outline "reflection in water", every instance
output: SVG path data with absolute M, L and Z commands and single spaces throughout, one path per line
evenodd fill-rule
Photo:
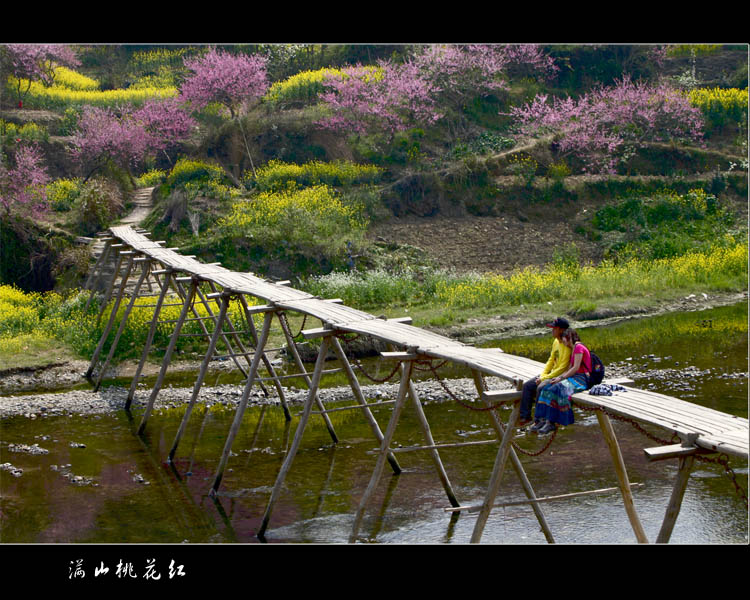
M 219 406 L 197 407 L 172 464 L 166 458 L 183 416 L 182 407 L 153 413 L 144 437 L 134 435 L 141 415 L 123 412 L 113 416 L 4 419 L 0 461 L 23 471 L 19 478 L 7 469 L 0 470 L 0 536 L 3 542 L 104 543 L 255 543 L 266 505 L 299 419 L 287 422 L 277 406 L 248 407 L 217 497 L 208 494 L 235 410 Z M 607 332 L 583 330 L 609 362 L 634 374 L 637 384 L 675 395 L 677 373 L 687 373 L 679 382 L 688 386 L 691 400 L 743 416 L 747 415 L 747 326 L 745 310 L 734 308 L 710 312 L 713 328 L 697 339 L 676 318 L 667 323 L 679 336 L 668 340 L 661 327 L 644 321 L 607 328 Z M 376 458 L 370 452 L 378 446 L 359 410 L 329 413 L 343 440 L 333 445 L 322 418 L 311 419 L 265 535 L 268 543 L 347 543 L 358 503 L 369 481 Z M 466 544 L 470 540 L 477 513 L 451 513 L 444 511 L 450 504 L 427 452 L 417 451 L 398 455 L 405 472 L 397 477 L 387 470 L 368 507 L 360 533 L 362 543 L 413 543 Z M 617 486 L 610 456 L 594 416 L 578 411 L 575 424 L 561 430 L 549 450 L 538 456 L 518 454 L 538 497 Z M 719 465 L 698 463 L 693 472 L 670 543 L 735 544 L 748 542 L 747 508 Z M 634 536 L 619 493 L 544 503 L 543 512 L 558 544 L 634 543 Z M 656 445 L 628 423 L 613 422 L 632 483 L 644 483 L 634 491 L 636 508 L 649 540 L 656 540 L 676 475 L 676 461 L 647 462 L 642 449 Z M 440 454 L 454 490 L 462 506 L 482 502 L 498 446 L 442 449 Z M 485 413 L 467 410 L 455 402 L 427 403 L 423 408 L 437 443 L 494 436 Z M 547 543 L 529 504 L 494 509 L 485 528 L 482 543 L 539 544 Z M 395 435 L 395 443 L 406 446 L 424 444 L 417 414 L 408 403 Z M 507 503 L 526 499 L 513 469 L 507 468 L 497 501 Z M 515 443 L 532 455 L 545 441 L 520 433 Z M 628 328 L 647 327 L 663 332 L 649 342 L 634 338 Z M 730 460 L 740 483 L 747 490 L 747 462 Z M 47 453 L 10 452 L 11 444 L 36 444 Z M 391 405 L 372 409 L 383 430 L 390 416 Z M 745 331 L 724 325 L 741 315 Z M 534 340 L 521 340 L 533 351 Z

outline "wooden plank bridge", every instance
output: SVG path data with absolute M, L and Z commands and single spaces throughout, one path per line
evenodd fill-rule
M 219 487 L 254 384 L 264 386 L 257 372 L 263 363 L 278 393 L 287 420 L 292 420 L 280 381 L 267 354 L 270 329 L 275 318 L 280 325 L 288 348 L 309 390 L 295 435 L 276 480 L 257 536 L 263 539 L 287 473 L 291 468 L 311 415 L 320 413 L 334 442 L 339 438 L 317 393 L 329 351 L 339 359 L 357 403 L 347 408 L 360 409 L 380 446 L 373 472 L 355 515 L 350 541 L 356 541 L 365 511 L 388 463 L 395 474 L 402 472 L 391 442 L 401 414 L 408 402 L 416 411 L 426 445 L 412 448 L 428 452 L 451 506 L 445 511 L 478 513 L 471 541 L 478 544 L 496 499 L 505 468 L 509 462 L 519 479 L 547 541 L 555 542 L 540 505 L 556 498 L 538 498 L 511 443 L 519 415 L 522 382 L 541 373 L 542 363 L 493 349 L 481 349 L 412 326 L 409 319 L 385 319 L 290 287 L 284 282 L 271 282 L 253 274 L 230 271 L 218 263 L 206 264 L 150 238 L 148 232 L 126 225 L 113 227 L 98 236 L 103 249 L 90 273 L 84 289 L 90 290 L 87 306 L 96 299 L 99 306 L 98 320 L 107 319 L 99 344 L 93 354 L 87 375 L 98 388 L 138 297 L 156 296 L 149 333 L 125 403 L 128 411 L 150 350 L 163 306 L 181 306 L 160 369 L 137 431 L 143 433 L 186 321 L 197 320 L 208 343 L 185 413 L 168 456 L 172 462 L 210 364 L 220 342 L 247 379 L 209 493 L 215 495 Z M 618 381 L 627 389 L 603 397 L 580 392 L 572 397 L 578 407 L 594 410 L 611 456 L 627 515 L 638 543 L 648 542 L 636 510 L 631 485 L 610 417 L 626 419 L 662 428 L 676 443 L 643 450 L 649 460 L 678 459 L 680 468 L 656 543 L 668 543 L 696 456 L 710 454 L 748 459 L 748 420 L 667 396 L 634 388 L 631 382 Z M 495 410 L 486 410 L 499 447 L 482 504 L 462 507 L 455 495 L 442 462 L 440 449 L 477 442 L 435 444 L 412 377 L 415 362 L 448 361 L 466 367 L 475 381 L 478 397 L 488 408 L 502 401 L 514 404 L 507 422 L 503 423 Z M 390 349 L 381 356 L 399 363 L 400 386 L 384 433 L 374 418 L 339 338 L 346 334 L 356 334 L 382 341 Z M 319 320 L 322 326 L 301 332 L 306 339 L 321 339 L 314 370 L 307 373 L 288 325 L 288 311 Z M 230 301 L 241 308 L 247 330 L 239 332 L 229 315 Z M 487 390 L 486 377 L 495 377 L 510 383 L 510 389 Z M 264 317 L 259 332 L 253 323 L 253 315 Z M 115 331 L 118 311 L 127 298 L 127 304 Z M 200 317 L 197 308 L 202 306 L 208 316 Z M 102 352 L 110 340 L 107 357 Z M 114 270 L 110 273 L 106 267 L 113 262 Z

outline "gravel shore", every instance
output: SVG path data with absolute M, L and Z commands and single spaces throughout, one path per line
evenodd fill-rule
M 0 397 L 0 418 L 15 416 L 24 416 L 31 419 L 53 416 L 112 414 L 124 409 L 128 391 L 125 387 L 111 386 L 96 391 L 80 390 L 56 393 L 16 395 Z M 219 404 L 230 407 L 239 404 L 244 386 L 227 384 L 212 387 L 208 386 L 201 388 L 198 399 L 198 403 L 209 406 Z M 192 394 L 192 387 L 184 388 L 165 387 L 161 389 L 154 404 L 154 409 L 179 407 L 188 403 Z M 439 402 L 451 398 L 438 381 L 415 382 L 422 403 Z M 399 387 L 398 382 L 361 386 L 368 402 L 395 399 Z M 478 399 L 472 379 L 452 379 L 446 383 L 451 393 L 462 402 L 474 402 Z M 319 396 L 324 403 L 348 400 L 355 403 L 349 386 L 319 389 Z M 279 396 L 271 389 L 266 397 L 260 389 L 253 388 L 248 405 L 279 404 Z M 301 405 L 307 397 L 307 389 L 284 388 L 287 403 Z M 136 392 L 131 408 L 138 409 L 147 406 L 152 389 L 143 389 Z M 510 389 L 510 383 L 491 377 L 488 382 L 492 389 Z

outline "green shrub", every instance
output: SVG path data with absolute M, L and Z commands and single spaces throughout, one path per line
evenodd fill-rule
M 368 223 L 361 206 L 345 204 L 336 192 L 327 186 L 321 185 L 298 190 L 294 189 L 277 192 L 263 192 L 251 199 L 234 202 L 229 214 L 218 222 L 216 232 L 218 236 L 243 239 L 249 244 L 262 247 L 268 251 L 282 251 L 286 253 L 301 253 L 308 256 L 321 255 L 327 258 L 339 257 L 345 254 L 348 244 L 359 244 L 363 238 Z
M 70 211 L 73 207 L 80 193 L 82 183 L 79 178 L 74 178 L 70 179 L 59 179 L 54 181 L 47 185 L 47 199 L 50 206 L 57 211 Z
M 40 294 L 27 294 L 11 285 L 0 285 L 0 337 L 10 337 L 21 334 L 32 332 L 39 322 L 39 316 L 36 307 L 40 299 Z
M 533 157 L 522 155 L 514 155 L 509 160 L 508 169 L 511 174 L 520 177 L 524 182 L 527 187 L 530 187 L 535 178 L 538 165 L 537 161 Z
M 303 285 L 305 290 L 320 297 L 340 298 L 349 306 L 364 308 L 369 307 L 382 307 L 394 304 L 417 304 L 433 299 L 439 281 L 453 281 L 454 277 L 448 273 L 429 269 L 407 270 L 396 273 L 377 268 L 362 272 L 334 272 L 306 280 Z
M 75 226 L 79 233 L 86 235 L 92 235 L 104 229 L 116 218 L 123 207 L 123 201 L 119 188 L 108 180 L 102 179 L 92 179 L 81 186 L 73 207 L 75 218 Z
M 727 123 L 732 122 L 743 127 L 746 132 L 748 109 L 748 89 L 726 88 L 702 88 L 689 91 L 690 104 L 699 108 L 706 119 L 708 125 L 712 128 L 722 129 Z
M 19 125 L 0 119 L 0 133 L 2 145 L 7 146 L 11 146 L 19 141 L 30 142 L 45 142 L 49 140 L 49 131 L 44 127 L 32 122 Z
M 470 154 L 486 154 L 492 152 L 497 152 L 511 148 L 516 144 L 515 140 L 493 132 L 486 131 L 479 134 L 478 136 L 467 142 L 460 142 L 453 147 L 450 154 L 452 158 L 462 158 Z
M 547 169 L 547 176 L 555 180 L 563 179 L 571 175 L 571 170 L 567 164 L 563 161 L 559 162 L 550 164 Z
M 165 183 L 171 188 L 191 182 L 204 182 L 209 181 L 226 182 L 226 176 L 222 167 L 216 164 L 204 161 L 186 158 L 181 158 L 176 163 L 167 176 Z
M 592 220 L 592 226 L 600 231 L 617 233 L 610 240 L 607 255 L 623 260 L 637 255 L 653 259 L 679 256 L 693 249 L 704 248 L 714 243 L 724 235 L 734 223 L 734 217 L 719 201 L 714 195 L 706 193 L 703 189 L 697 188 L 682 194 L 667 190 L 649 197 L 636 196 L 603 207 L 596 212 Z
M 81 107 L 68 107 L 64 110 L 62 119 L 60 123 L 59 131 L 59 135 L 66 136 L 72 135 L 76 132 L 82 111 Z
M 136 185 L 139 187 L 150 187 L 159 185 L 166 180 L 167 174 L 164 170 L 152 169 L 136 178 Z

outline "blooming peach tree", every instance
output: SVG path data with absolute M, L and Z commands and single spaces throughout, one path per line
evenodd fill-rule
M 8 159 L 9 165 L 0 162 L 0 209 L 3 218 L 22 216 L 23 217 L 36 217 L 46 210 L 46 185 L 49 181 L 49 177 L 44 166 L 41 152 L 36 145 L 25 145 L 18 147 L 13 157 Z
M 602 86 L 577 98 L 561 98 L 539 95 L 525 106 L 513 108 L 507 113 L 516 119 L 517 134 L 526 138 L 552 134 L 561 153 L 579 157 L 584 163 L 586 172 L 612 173 L 634 153 L 637 148 L 648 142 L 690 140 L 701 143 L 703 122 L 700 110 L 692 105 L 686 95 L 664 83 L 654 84 L 633 81 L 625 77 L 613 86 L 607 87 Z

